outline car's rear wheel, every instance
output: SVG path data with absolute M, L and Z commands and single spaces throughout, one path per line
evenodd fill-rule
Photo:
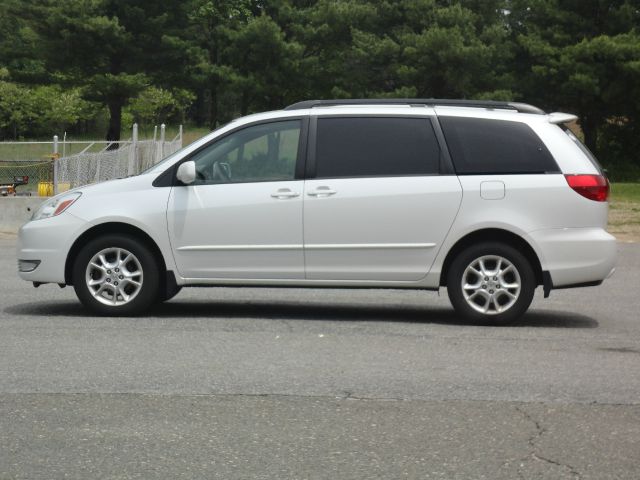
M 76 258 L 73 269 L 73 282 L 76 293 L 81 302 L 88 308 L 99 315 L 133 315 L 142 313 L 157 300 L 159 289 L 159 268 L 153 254 L 142 242 L 131 236 L 113 234 L 94 239 L 81 249 Z
M 452 262 L 447 275 L 447 289 L 450 300 L 456 311 L 466 319 L 480 324 L 505 324 L 514 321 L 525 313 L 532 301 L 537 282 L 534 271 L 528 259 L 513 247 L 500 243 L 488 242 L 469 247 L 460 253 Z

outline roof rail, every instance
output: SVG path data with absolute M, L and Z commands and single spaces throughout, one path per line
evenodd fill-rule
M 493 109 L 503 109 L 514 110 L 521 113 L 546 114 L 543 110 L 532 105 L 522 103 L 485 100 L 438 99 L 414 99 L 408 98 L 402 99 L 385 98 L 381 99 L 347 99 L 325 100 L 310 100 L 298 102 L 288 106 L 283 110 L 293 110 L 308 109 L 317 107 L 359 105 L 400 105 L 423 106 L 447 106 L 470 107 Z

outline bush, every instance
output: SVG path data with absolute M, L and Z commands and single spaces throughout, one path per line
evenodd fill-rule
M 28 127 L 34 115 L 32 108 L 28 90 L 16 84 L 4 81 L 0 81 L 0 135 L 3 138 L 16 138 L 20 135 L 27 133 Z
M 80 123 L 93 120 L 100 111 L 99 105 L 83 100 L 79 89 L 64 90 L 58 86 L 43 86 L 29 87 L 6 81 L 0 81 L 0 137 L 13 139 L 46 135 L 57 133 L 70 129 Z
M 155 125 L 172 121 L 183 123 L 186 109 L 191 105 L 195 98 L 191 92 L 181 89 L 175 89 L 170 91 L 152 86 L 144 90 L 135 98 L 130 103 L 125 109 L 124 114 L 124 119 L 142 124 Z

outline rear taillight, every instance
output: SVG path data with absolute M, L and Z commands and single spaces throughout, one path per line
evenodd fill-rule
M 577 175 L 565 175 L 568 184 L 574 191 L 587 198 L 594 201 L 604 202 L 608 200 L 609 196 L 609 183 L 606 177 L 601 175 L 583 174 L 579 174 Z

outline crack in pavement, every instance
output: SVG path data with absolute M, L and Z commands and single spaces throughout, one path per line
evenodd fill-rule
M 528 412 L 521 406 L 514 406 L 515 410 L 521 414 L 525 419 L 534 425 L 535 429 L 534 433 L 527 440 L 531 450 L 527 456 L 521 459 L 521 462 L 526 462 L 531 459 L 559 467 L 565 469 L 575 479 L 580 480 L 582 477 L 581 473 L 573 466 L 541 455 L 536 452 L 537 447 L 536 443 L 547 430 Z M 522 479 L 526 478 L 522 472 L 523 464 L 521 463 L 518 469 L 518 476 Z
M 57 396 L 61 397 L 66 396 L 74 397 L 95 396 L 107 397 L 111 396 L 164 397 L 169 397 L 182 398 L 186 397 L 221 398 L 245 397 L 250 398 L 281 398 L 333 400 L 355 400 L 369 402 L 433 402 L 442 403 L 444 400 L 432 400 L 391 397 L 359 396 L 345 390 L 340 393 L 323 395 L 312 394 L 272 393 L 187 393 L 130 392 L 121 392 L 117 391 L 105 392 L 100 391 L 90 392 L 76 392 L 28 391 L 10 391 L 0 392 L 0 398 L 7 396 L 28 396 L 32 397 L 45 396 Z
M 141 396 L 164 397 L 271 397 L 350 400 L 371 401 L 416 402 L 439 403 L 448 402 L 477 403 L 477 404 L 492 403 L 518 405 L 513 407 L 519 409 L 521 405 L 536 405 L 541 406 L 554 404 L 559 405 L 584 406 L 638 407 L 640 403 L 634 402 L 607 402 L 593 401 L 585 402 L 508 400 L 489 398 L 468 399 L 454 396 L 448 397 L 437 397 L 427 398 L 419 396 L 380 396 L 354 395 L 353 391 L 343 389 L 337 392 L 324 394 L 308 393 L 264 392 L 222 392 L 218 391 L 204 392 L 184 392 L 180 391 L 168 392 L 137 390 L 127 391 L 109 390 L 65 391 L 39 390 L 28 390 L 0 390 L 0 396 L 90 396 L 94 395 L 105 396 Z M 517 410 L 534 424 L 539 425 L 525 412 Z
M 403 398 L 387 397 L 370 397 L 354 395 L 352 391 L 344 390 L 342 396 L 336 396 L 335 399 L 346 400 L 371 401 L 397 402 L 411 401 L 413 400 Z

